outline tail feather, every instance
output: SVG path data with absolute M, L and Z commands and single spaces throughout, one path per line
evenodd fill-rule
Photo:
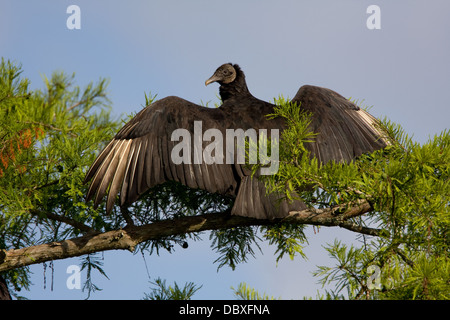
M 267 194 L 264 182 L 254 177 L 246 176 L 242 178 L 234 205 L 230 214 L 235 215 L 260 219 L 277 219 L 287 217 L 290 211 L 300 211 L 306 209 L 307 207 L 302 201 L 296 200 L 291 201 L 285 200 L 280 200 L 281 196 L 273 193 Z

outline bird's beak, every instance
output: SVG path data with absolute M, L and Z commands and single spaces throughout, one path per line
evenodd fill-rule
M 212 76 L 208 79 L 205 81 L 205 86 L 209 85 L 210 84 L 219 80 L 219 78 L 215 75 Z

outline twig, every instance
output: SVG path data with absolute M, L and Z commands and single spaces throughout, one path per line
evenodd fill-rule
M 98 231 L 80 222 L 74 220 L 67 217 L 58 215 L 53 213 L 46 212 L 35 210 L 30 210 L 30 213 L 35 216 L 44 216 L 48 218 L 49 219 L 65 223 L 66 224 L 70 225 L 77 229 L 78 229 L 87 233 L 93 233 Z

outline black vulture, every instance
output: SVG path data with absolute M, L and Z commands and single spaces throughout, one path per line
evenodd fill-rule
M 222 105 L 217 108 L 204 107 L 174 96 L 170 96 L 156 101 L 143 109 L 125 124 L 99 155 L 87 173 L 85 182 L 92 181 L 87 193 L 86 202 L 94 198 L 94 206 L 98 205 L 107 193 L 106 212 L 110 213 L 120 191 L 120 205 L 129 205 L 152 187 L 170 180 L 176 181 L 192 188 L 198 188 L 236 198 L 230 214 L 264 219 L 281 218 L 286 217 L 290 211 L 297 211 L 307 208 L 302 201 L 277 201 L 278 196 L 273 194 L 267 195 L 263 181 L 252 175 L 247 166 L 230 157 L 229 161 L 202 161 L 202 149 L 213 143 L 211 137 L 196 144 L 196 130 L 214 129 L 225 137 L 228 129 L 281 130 L 286 126 L 282 118 L 268 119 L 266 115 L 274 113 L 274 105 L 256 98 L 249 92 L 243 71 L 237 64 L 228 63 L 219 67 L 210 78 L 206 80 L 205 85 L 215 82 L 221 84 L 219 89 Z M 301 108 L 312 113 L 311 130 L 318 134 L 314 142 L 305 144 L 307 148 L 322 164 L 331 160 L 340 161 L 349 161 L 362 154 L 385 147 L 388 143 L 377 128 L 375 118 L 351 102 L 332 90 L 315 86 L 305 85 L 299 89 L 292 102 L 301 103 Z M 192 152 L 181 149 L 174 153 L 180 155 L 184 161 L 173 159 L 174 147 L 181 144 L 181 135 L 177 136 L 178 140 L 173 137 L 174 132 L 192 134 L 187 137 L 183 136 L 184 146 L 191 148 Z M 216 160 L 225 159 L 228 155 L 226 149 L 221 156 L 216 148 L 217 156 Z

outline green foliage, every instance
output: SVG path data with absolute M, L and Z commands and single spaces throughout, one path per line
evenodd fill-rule
M 104 272 L 102 268 L 103 264 L 102 260 L 94 255 L 88 255 L 82 258 L 81 271 L 86 269 L 86 280 L 83 286 L 83 291 L 86 290 L 88 291 L 88 295 L 86 299 L 89 299 L 91 293 L 97 291 L 103 290 L 93 283 L 92 276 L 92 271 L 96 270 L 105 277 L 109 279 L 105 272 Z
M 317 174 L 317 164 L 315 160 L 311 160 L 308 152 L 304 145 L 304 143 L 313 141 L 316 134 L 310 131 L 308 127 L 311 121 L 311 115 L 303 110 L 299 104 L 293 104 L 281 96 L 277 99 L 273 99 L 276 105 L 274 109 L 274 114 L 268 115 L 268 119 L 279 117 L 283 117 L 286 122 L 288 130 L 284 130 L 281 135 L 279 145 L 279 157 L 280 165 L 278 171 L 275 175 L 271 175 L 265 176 L 266 185 L 268 188 L 269 192 L 276 192 L 285 196 L 286 199 L 292 200 L 295 189 L 301 189 L 316 182 L 314 178 Z M 261 166 L 257 165 L 252 168 L 255 171 Z M 306 194 L 302 194 L 302 199 L 305 199 Z
M 106 104 L 108 101 L 104 93 L 106 81 L 102 80 L 97 84 L 89 84 L 83 91 L 78 87 L 73 87 L 74 76 L 69 77 L 63 74 L 54 74 L 51 79 L 44 78 L 45 90 L 28 91 L 27 80 L 18 81 L 20 70 L 2 61 L 2 74 L 9 70 L 8 76 L 17 80 L 7 79 L 6 83 L 11 84 L 12 88 L 2 87 L 0 112 L 2 121 L 1 129 L 2 143 L 2 172 L 0 200 L 2 213 L 9 223 L 22 219 L 31 211 L 40 212 L 59 212 L 77 219 L 86 218 L 86 214 L 80 216 L 80 212 L 87 208 L 82 200 L 83 192 L 82 182 L 85 169 L 93 160 L 99 145 L 109 138 L 117 127 L 115 123 L 110 121 Z M 101 113 L 94 113 L 94 107 L 99 107 Z
M 349 249 L 348 246 L 336 240 L 333 245 L 329 245 L 326 249 L 331 257 L 336 260 L 336 264 L 334 267 L 324 266 L 319 266 L 317 271 L 313 273 L 314 276 L 321 277 L 320 282 L 323 285 L 334 283 L 335 289 L 330 292 L 326 292 L 328 297 L 339 298 L 343 298 L 342 291 L 345 291 L 348 297 L 359 298 L 364 292 L 368 290 L 366 280 L 368 277 L 367 272 L 367 268 L 374 263 L 372 253 L 371 251 L 367 251 L 364 247 L 360 248 L 355 248 L 352 244 Z
M 286 253 L 292 261 L 297 254 L 305 258 L 303 251 L 303 243 L 308 242 L 301 227 L 284 223 L 274 226 L 252 227 L 240 227 L 225 229 L 214 230 L 210 232 L 211 247 L 220 255 L 214 262 L 219 263 L 218 268 L 219 269 L 225 266 L 229 266 L 234 270 L 238 263 L 243 263 L 247 262 L 249 257 L 255 257 L 254 247 L 261 251 L 259 242 L 266 240 L 268 244 L 276 247 L 275 255 L 277 263 Z
M 151 289 L 151 293 L 149 294 L 145 293 L 144 300 L 190 300 L 191 298 L 202 286 L 198 286 L 191 282 L 185 284 L 183 288 L 180 288 L 176 282 L 174 282 L 174 286 L 166 286 L 166 280 L 158 278 L 153 282 L 150 283 L 155 287 Z
M 277 299 L 272 296 L 268 296 L 265 292 L 261 295 L 258 291 L 253 288 L 249 286 L 244 282 L 240 282 L 242 283 L 239 283 L 238 288 L 236 289 L 232 287 L 233 292 L 236 297 L 237 298 L 243 300 L 275 300 Z
M 165 280 L 158 278 L 154 282 L 150 282 L 153 286 L 150 293 L 144 293 L 144 300 L 190 300 L 195 293 L 202 288 L 202 286 L 198 286 L 191 282 L 185 283 L 182 289 L 175 281 L 173 286 L 167 285 Z M 231 288 L 235 297 L 242 300 L 275 300 L 281 298 L 275 298 L 266 294 L 266 293 L 261 294 L 256 290 L 248 285 L 244 282 L 240 282 L 236 290 L 233 286 Z
M 411 252 L 404 252 L 397 248 L 378 247 L 379 243 L 375 242 L 365 247 L 355 248 L 353 245 L 349 247 L 337 241 L 333 245 L 329 245 L 326 249 L 336 262 L 335 266 L 319 266 L 314 276 L 319 277 L 322 285 L 333 285 L 334 289 L 325 291 L 327 297 L 331 297 L 335 299 L 385 299 L 398 300 L 421 299 L 449 299 L 450 285 L 450 266 L 448 256 L 444 256 L 417 251 Z
M 303 231 L 303 227 L 286 223 L 285 223 L 274 226 L 268 227 L 261 227 L 261 229 L 264 233 L 264 236 L 270 245 L 275 245 L 277 248 L 274 254 L 278 254 L 276 257 L 276 262 L 283 258 L 286 253 L 292 261 L 297 254 L 306 259 L 306 256 L 303 252 L 303 243 L 307 243 L 307 239 Z
M 113 136 L 119 124 L 110 119 L 108 101 L 105 92 L 107 81 L 101 78 L 97 84 L 90 83 L 83 89 L 74 84 L 74 75 L 68 76 L 62 73 L 54 73 L 50 79 L 44 77 L 44 89 L 30 90 L 28 80 L 21 77 L 21 68 L 2 59 L 0 66 L 0 232 L 0 248 L 5 249 L 21 248 L 42 243 L 60 240 L 79 235 L 81 231 L 78 226 L 82 225 L 95 230 L 102 230 L 108 228 L 99 211 L 95 211 L 84 202 L 86 187 L 82 182 L 86 171 L 94 159 L 100 147 Z M 17 289 L 29 287 L 28 268 L 14 270 L 2 275 Z
M 189 188 L 177 182 L 167 182 L 161 185 L 158 185 L 152 188 L 137 201 L 128 208 L 128 212 L 132 218 L 135 224 L 146 224 L 171 218 L 228 211 L 232 204 L 232 200 L 221 195 L 217 194 L 211 194 L 203 190 Z M 200 239 L 196 233 L 190 234 L 181 234 L 146 242 L 139 245 L 138 248 L 141 252 L 147 251 L 151 254 L 155 252 L 159 254 L 160 249 L 164 249 L 170 252 L 174 252 L 176 244 L 185 247 L 189 240 L 195 241 Z
M 257 229 L 254 227 L 236 227 L 238 228 L 222 229 L 211 231 L 210 238 L 212 241 L 212 246 L 221 256 L 213 262 L 219 262 L 218 269 L 226 265 L 230 267 L 234 270 L 237 263 L 246 262 L 249 255 L 254 257 L 255 254 L 252 245 L 256 245 L 260 250 L 257 240 L 261 240 L 257 235 Z

